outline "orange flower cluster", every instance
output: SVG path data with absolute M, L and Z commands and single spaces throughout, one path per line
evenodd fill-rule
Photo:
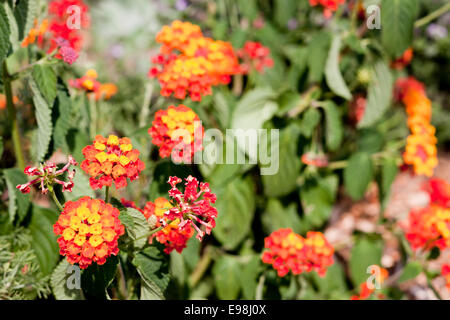
M 180 229 L 180 220 L 176 219 L 170 222 L 167 219 L 165 212 L 173 207 L 168 200 L 162 197 L 158 197 L 154 202 L 147 202 L 144 209 L 139 209 L 133 202 L 122 199 L 122 204 L 128 207 L 132 207 L 140 211 L 145 217 L 149 221 L 153 222 L 156 229 L 163 225 L 162 221 L 166 221 L 164 228 L 149 237 L 149 243 L 152 243 L 154 237 L 159 242 L 165 245 L 164 252 L 168 254 L 174 250 L 176 250 L 179 254 L 185 248 L 189 239 L 194 235 L 194 231 L 190 224 L 186 224 Z M 152 217 L 156 217 L 153 221 L 152 221 Z
M 132 181 L 138 178 L 139 174 L 145 167 L 144 162 L 139 159 L 139 151 L 133 148 L 130 139 L 125 137 L 119 139 L 116 135 L 111 135 L 107 138 L 97 134 L 92 145 L 85 146 L 82 151 L 85 159 L 81 164 L 81 168 L 90 175 L 90 184 L 93 189 L 98 189 L 104 186 L 111 186 L 114 181 L 116 189 L 122 188 L 127 186 L 127 177 Z
M 110 255 L 117 255 L 119 251 L 118 246 L 118 238 L 125 233 L 124 227 L 119 220 L 119 210 L 101 200 L 84 197 L 74 202 L 70 201 L 65 203 L 64 208 L 53 228 L 55 234 L 61 236 L 57 239 L 60 249 L 60 254 L 67 257 L 68 262 L 72 264 L 78 263 L 81 269 L 85 269 L 94 262 L 100 265 L 104 264 Z
M 44 19 L 39 25 L 37 18 L 34 21 L 34 27 L 30 29 L 30 30 L 28 34 L 23 40 L 21 44 L 22 47 L 26 47 L 36 42 L 36 39 L 39 45 L 42 45 L 43 41 L 43 38 L 45 34 L 48 29 L 49 23 L 48 19 Z
M 154 121 L 148 131 L 152 139 L 152 143 L 159 147 L 159 155 L 163 158 L 169 157 L 172 153 L 173 160 L 177 162 L 184 161 L 182 162 L 190 163 L 195 152 L 202 150 L 202 142 L 204 129 L 197 115 L 193 110 L 183 105 L 176 106 L 170 105 L 167 110 L 160 110 L 156 112 Z M 173 153 L 173 149 L 177 152 Z
M 333 258 L 334 248 L 328 242 L 322 233 L 309 231 L 306 238 L 294 233 L 291 228 L 275 230 L 270 236 L 265 238 L 265 246 L 268 250 L 262 254 L 262 261 L 273 266 L 277 270 L 278 276 L 283 277 L 291 271 L 295 275 L 305 272 L 310 272 L 314 270 L 321 276 L 325 275 L 328 266 L 333 265 Z
M 409 241 L 413 249 L 422 249 L 427 250 L 436 246 L 441 249 L 450 248 L 450 188 L 449 184 L 442 180 L 432 179 L 428 183 L 425 189 L 429 192 L 431 204 L 425 208 L 412 210 L 409 215 L 409 221 L 405 228 L 407 241 Z
M 221 41 L 217 41 L 210 38 L 204 37 L 199 27 L 188 22 L 177 21 L 172 22 L 171 26 L 164 26 L 155 39 L 163 45 L 160 50 L 160 54 L 152 58 L 152 62 L 158 66 L 150 68 L 149 77 L 157 77 L 161 86 L 161 95 L 166 96 L 174 95 L 176 99 L 184 99 L 188 94 L 193 101 L 200 101 L 203 96 L 212 94 L 212 86 L 229 83 L 232 75 L 239 72 L 239 64 L 234 51 L 230 43 Z
M 396 84 L 397 88 L 397 95 L 406 106 L 406 110 L 408 117 L 408 123 L 411 133 L 407 140 L 407 146 L 403 158 L 405 163 L 413 166 L 414 172 L 419 175 L 432 176 L 434 169 L 438 164 L 435 132 L 435 128 L 430 124 L 432 109 L 431 102 L 427 97 L 423 85 L 412 77 L 405 79 L 399 79 Z
M 333 12 L 333 11 L 337 11 L 338 7 L 346 2 L 344 1 L 346 0 L 309 0 L 310 5 L 313 6 L 321 5 L 324 9 L 323 14 L 326 18 L 330 18 L 332 16 Z
M 360 285 L 360 290 L 359 295 L 354 295 L 349 299 L 352 300 L 364 300 L 370 298 L 370 296 L 374 293 L 375 289 L 376 288 L 369 288 L 367 281 Z M 380 267 L 380 272 L 375 280 L 375 281 L 381 285 L 389 276 L 389 274 L 387 270 L 383 268 Z M 371 269 L 372 275 L 376 274 L 375 273 L 375 269 Z M 381 298 L 384 296 L 380 294 L 379 293 L 378 297 Z
M 403 54 L 402 56 L 391 63 L 391 67 L 398 70 L 402 69 L 411 63 L 411 62 L 413 58 L 413 50 L 412 48 L 408 48 Z
M 93 94 L 96 101 L 101 99 L 105 100 L 109 99 L 116 94 L 118 90 L 116 85 L 112 83 L 106 83 L 102 84 L 97 80 L 98 76 L 97 72 L 93 69 L 89 69 L 81 78 L 69 80 L 69 85 L 74 88 L 85 91 L 89 94 Z

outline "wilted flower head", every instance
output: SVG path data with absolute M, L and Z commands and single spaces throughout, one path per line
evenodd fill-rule
M 271 264 L 277 272 L 279 277 L 283 277 L 291 271 L 295 275 L 305 272 L 310 272 L 314 270 L 321 276 L 325 275 L 328 266 L 333 265 L 333 257 L 334 249 L 327 241 L 322 233 L 309 231 L 306 238 L 305 238 L 293 232 L 290 228 L 276 230 L 268 237 L 265 238 L 265 248 L 269 249 L 263 253 L 262 260 L 264 263 Z
M 60 248 L 60 254 L 67 257 L 68 262 L 72 264 L 78 263 L 81 269 L 85 269 L 94 262 L 100 265 L 104 264 L 110 255 L 117 255 L 119 251 L 118 246 L 118 238 L 125 233 L 124 227 L 119 219 L 119 210 L 111 205 L 101 200 L 84 197 L 76 201 L 69 201 L 65 203 L 64 208 L 53 228 L 55 234 L 60 236 L 57 241 Z
M 98 189 L 104 186 L 111 186 L 114 181 L 117 190 L 118 189 L 127 186 L 127 177 L 132 181 L 138 178 L 140 173 L 145 167 L 144 162 L 139 159 L 140 152 L 132 146 L 130 139 L 126 137 L 120 138 L 112 134 L 107 138 L 97 134 L 92 145 L 85 146 L 82 151 L 85 159 L 81 164 L 81 168 L 90 175 L 90 184 L 93 189 Z
M 53 162 L 47 162 L 43 164 L 39 167 L 35 167 L 27 166 L 24 171 L 25 174 L 29 176 L 34 177 L 34 179 L 24 184 L 15 186 L 23 193 L 29 193 L 31 189 L 31 186 L 36 185 L 40 187 L 42 193 L 46 194 L 50 188 L 51 191 L 55 183 L 62 185 L 62 191 L 67 191 L 71 192 L 74 185 L 73 180 L 75 173 L 74 169 L 70 171 L 69 168 L 71 165 L 76 166 L 78 165 L 74 158 L 69 155 L 67 164 L 62 168 L 58 170 L 56 166 Z M 65 173 L 68 172 L 68 181 L 66 182 L 57 178 Z
M 178 230 L 184 229 L 188 224 L 196 230 L 197 234 L 196 238 L 201 241 L 205 233 L 210 234 L 215 225 L 215 220 L 218 214 L 217 209 L 212 206 L 216 200 L 216 195 L 210 191 L 209 183 L 199 183 L 197 179 L 191 176 L 186 178 L 184 192 L 181 192 L 176 186 L 183 181 L 181 178 L 171 176 L 168 181 L 172 188 L 169 191 L 172 207 L 165 212 L 165 218 L 162 222 L 165 227 L 168 221 L 176 221 Z

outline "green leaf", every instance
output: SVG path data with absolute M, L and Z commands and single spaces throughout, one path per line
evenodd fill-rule
M 58 83 L 57 88 L 57 94 L 55 102 L 53 108 L 54 117 L 56 117 L 53 136 L 55 150 L 60 149 L 65 153 L 69 152 L 69 148 L 68 146 L 66 137 L 70 127 L 71 107 L 71 101 L 69 93 L 67 89 L 63 83 Z
M 379 120 L 380 120 L 390 105 L 393 92 L 393 78 L 388 66 L 385 62 L 379 61 L 372 69 L 372 79 L 368 89 L 368 93 L 367 102 L 363 118 L 357 126 L 361 128 L 370 126 L 374 124 Z
M 95 193 L 90 186 L 88 177 L 84 172 L 84 171 L 78 169 L 73 180 L 74 184 L 74 186 L 72 190 L 72 192 L 64 192 L 64 197 L 66 201 L 74 201 L 83 196 L 88 196 L 92 198 L 95 198 Z
M 162 253 L 162 249 L 154 246 L 151 246 L 137 253 L 136 254 L 132 262 L 136 267 L 140 276 L 144 282 L 143 296 L 140 298 L 164 299 L 164 294 L 168 286 L 170 279 L 168 261 L 168 256 Z
M 13 222 L 17 213 L 18 218 L 17 222 L 20 223 L 24 219 L 28 212 L 30 205 L 30 194 L 24 194 L 19 191 L 16 187 L 17 185 L 26 183 L 28 179 L 26 175 L 18 168 L 11 168 L 3 171 L 6 182 L 7 188 L 8 188 L 9 200 L 8 206 L 10 222 Z
M 279 0 L 274 2 L 275 9 L 274 12 L 274 16 L 275 20 L 278 24 L 280 27 L 287 28 L 287 24 L 288 20 L 294 16 L 295 16 L 297 9 L 297 0 Z
M 337 175 L 331 175 L 326 177 L 311 181 L 312 180 L 307 181 L 300 189 L 300 198 L 304 213 L 303 221 L 304 221 L 306 229 L 316 228 L 322 226 L 329 219 L 333 205 L 335 201 L 339 181 Z
M 51 287 L 56 300 L 83 300 L 84 298 L 82 290 L 75 287 L 73 289 L 69 289 L 68 282 L 73 279 L 76 275 L 77 271 L 70 272 L 70 268 L 72 265 L 65 259 L 63 259 L 54 270 L 51 277 L 50 282 Z M 78 266 L 73 266 L 73 268 L 78 268 Z M 79 270 L 80 274 L 81 277 L 81 273 Z
M 255 208 L 254 187 L 251 179 L 236 178 L 222 189 L 216 192 L 217 198 L 216 207 L 218 211 L 218 216 L 216 220 L 216 226 L 213 230 L 214 236 L 223 244 L 226 249 L 234 249 L 247 235 L 251 229 L 251 223 L 253 219 Z
M 15 15 L 19 31 L 19 41 L 23 40 L 28 34 L 31 29 L 34 25 L 34 21 L 37 16 L 38 10 L 39 9 L 38 5 L 38 1 L 34 0 L 18 0 L 14 9 L 14 15 Z
M 116 274 L 119 261 L 118 256 L 111 255 L 102 266 L 95 263 L 91 264 L 88 268 L 83 271 L 81 277 L 81 286 L 86 297 L 86 298 L 105 299 L 109 299 L 107 291 L 108 288 L 111 284 Z
M 383 247 L 383 241 L 379 239 L 371 239 L 364 236 L 357 239 L 354 246 L 351 251 L 351 255 L 349 263 L 350 271 L 351 278 L 355 287 L 359 287 L 359 285 L 367 280 L 370 275 L 367 271 L 368 267 L 372 265 L 380 265 Z
M 57 94 L 57 78 L 55 73 L 50 66 L 40 65 L 38 64 L 33 67 L 32 72 L 32 76 L 43 97 L 45 98 L 49 106 L 52 106 Z
M 38 162 L 43 161 L 45 156 L 47 153 L 51 139 L 52 133 L 52 126 L 51 109 L 47 102 L 43 97 L 40 92 L 37 85 L 33 79 L 29 79 L 29 83 L 33 96 L 33 101 L 35 108 L 35 114 L 38 126 L 37 135 L 37 152 L 36 157 Z
M 19 32 L 15 16 L 13 11 L 11 8 L 11 6 L 5 3 L 4 6 L 5 12 L 7 16 L 7 22 L 9 26 L 10 31 L 9 40 L 12 46 L 12 51 L 17 51 L 20 47 L 19 36 Z M 1 64 L 1 60 L 2 60 L 0 57 L 0 66 Z M 1 57 L 1 53 L 0 56 Z
M 324 106 L 325 115 L 326 123 L 326 130 L 325 135 L 327 148 L 332 151 L 336 151 L 340 146 L 342 142 L 343 138 L 343 133 L 344 131 L 340 113 L 338 108 L 332 101 L 327 101 Z
M 3 137 L 1 135 L 0 137 L 0 158 L 2 157 L 4 149 Z
M 71 128 L 68 133 L 66 137 L 67 137 L 67 142 L 69 149 L 70 152 L 79 164 L 80 163 L 84 160 L 84 157 L 82 153 L 82 149 L 87 145 L 93 141 L 90 141 L 89 137 L 87 133 L 81 130 L 73 128 Z
M 422 271 L 422 267 L 420 263 L 418 262 L 412 261 L 407 264 L 398 280 L 399 283 L 401 283 L 411 279 L 413 279 L 419 275 Z
M 371 158 L 369 154 L 362 152 L 358 152 L 353 154 L 348 161 L 348 165 L 344 170 L 344 183 L 347 191 L 350 196 L 355 200 L 361 199 L 364 195 L 367 188 L 373 177 L 373 166 Z
M 32 245 L 33 250 L 34 250 L 39 263 L 41 272 L 45 275 L 49 275 L 53 270 L 59 259 L 59 250 L 56 237 L 53 231 L 53 225 L 57 219 L 57 214 L 51 210 L 33 205 L 32 208 L 32 217 L 29 226 L 33 240 Z
M 327 52 L 328 54 L 331 38 L 330 33 L 326 32 L 322 32 L 314 36 L 312 41 L 308 45 L 307 65 L 309 70 L 308 79 L 308 83 L 320 83 L 322 80 L 325 67 L 327 59 Z
M 262 175 L 262 179 L 264 188 L 264 194 L 267 196 L 271 196 L 275 197 L 284 196 L 292 192 L 296 188 L 297 178 L 300 171 L 301 165 L 300 157 L 297 155 L 298 143 L 298 139 L 300 134 L 300 130 L 297 124 L 293 124 L 282 130 L 280 134 L 279 141 L 271 141 L 271 144 L 280 144 L 275 146 L 271 145 L 270 149 L 276 150 L 279 149 L 279 155 L 271 155 L 269 152 L 272 161 L 271 166 L 278 169 L 275 174 L 270 174 Z
M 321 113 L 315 108 L 308 108 L 304 113 L 301 123 L 300 130 L 303 136 L 307 138 L 311 138 L 313 133 L 317 126 L 320 122 L 321 118 Z
M 10 26 L 9 26 L 7 14 L 4 7 L 0 5 L 0 66 L 1 66 L 8 53 L 11 44 L 9 39 L 10 35 Z
M 143 237 L 150 231 L 150 227 L 144 215 L 139 211 L 133 208 L 121 208 L 119 218 L 124 225 L 126 229 L 127 233 L 130 238 L 134 240 L 133 242 L 135 248 L 141 248 L 147 243 L 148 239 L 147 237 Z
M 381 4 L 381 22 L 382 28 L 381 32 L 382 42 L 390 55 L 394 58 L 401 56 L 405 50 L 410 47 L 413 39 L 414 24 L 418 13 L 418 0 L 383 0 Z
M 212 270 L 216 286 L 217 295 L 219 299 L 226 299 L 230 300 L 237 299 L 240 291 L 240 285 L 241 275 L 242 269 L 238 262 L 234 257 L 226 255 L 222 255 L 216 262 Z
M 292 228 L 294 232 L 299 233 L 303 231 L 302 227 L 302 223 L 300 217 L 298 213 L 298 209 L 296 203 L 291 203 L 285 208 L 278 199 L 274 198 L 270 198 L 266 204 L 266 208 L 261 217 L 262 222 L 264 231 L 267 235 L 278 229 L 283 228 Z
M 341 39 L 339 35 L 335 35 L 333 38 L 328 56 L 325 67 L 325 75 L 327 84 L 330 89 L 337 95 L 346 99 L 347 100 L 351 100 L 352 96 L 342 76 L 341 72 L 339 68 L 339 57 L 341 45 Z
M 383 210 L 385 208 L 389 200 L 390 190 L 392 183 L 393 183 L 398 172 L 398 167 L 395 159 L 390 158 L 384 159 L 381 168 L 381 182 L 379 188 L 380 198 L 380 202 Z
M 311 276 L 319 291 L 319 292 L 323 298 L 334 299 L 335 296 L 340 294 L 341 295 L 347 293 L 347 286 L 345 277 L 345 273 L 341 264 L 335 263 L 327 269 L 325 276 L 321 277 L 315 272 L 311 273 Z M 346 297 L 347 299 L 350 297 Z
M 261 259 L 259 255 L 254 255 L 248 258 L 250 259 L 241 265 L 242 271 L 240 274 L 241 275 L 240 280 L 242 290 L 243 298 L 246 299 L 255 299 L 255 295 L 256 289 L 258 282 L 258 275 L 259 277 L 258 271 L 261 267 Z

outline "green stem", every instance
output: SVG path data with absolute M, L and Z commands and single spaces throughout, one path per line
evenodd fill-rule
M 450 10 L 450 3 L 447 3 L 447 4 L 436 10 L 424 17 L 416 21 L 414 25 L 415 28 L 419 28 L 429 23 L 433 20 L 437 18 L 445 13 Z
M 136 240 L 136 241 L 141 239 L 150 237 L 152 235 L 157 232 L 161 231 L 164 227 L 165 226 L 161 226 L 157 228 L 152 230 L 148 233 L 134 240 Z M 170 224 L 170 223 L 171 222 L 167 223 Z
M 142 107 L 141 108 L 140 120 L 139 124 L 140 128 L 145 126 L 147 122 L 151 112 L 151 107 L 150 105 L 154 86 L 153 81 L 151 81 L 147 83 L 145 90 L 144 98 Z
M 190 287 L 193 289 L 200 280 L 206 271 L 212 260 L 211 251 L 210 247 L 206 247 L 203 255 L 200 261 L 197 265 L 197 266 L 193 272 L 190 276 L 188 282 Z
M 437 290 L 432 283 L 431 279 L 430 278 L 427 273 L 427 282 L 428 286 L 433 292 L 437 298 L 437 299 L 442 300 L 443 300 L 441 296 Z
M 118 272 L 119 288 L 119 292 L 123 299 L 126 300 L 128 299 L 128 294 L 125 276 L 120 259 L 119 258 L 118 268 Z
M 23 67 L 18 70 L 13 74 L 12 73 L 11 78 L 15 79 L 19 77 L 19 74 L 26 71 L 30 69 L 36 65 L 44 64 L 45 62 L 49 61 L 56 55 L 57 51 L 55 50 L 49 55 L 47 55 L 38 60 Z
M 92 95 L 88 97 L 90 109 L 90 117 L 91 115 L 90 124 L 90 136 L 93 140 L 94 139 L 97 133 L 97 120 L 98 120 L 96 103 L 95 101 L 95 97 Z
M 109 201 L 109 193 L 110 187 L 108 186 L 106 186 L 105 191 L 105 202 L 108 203 Z
M 61 212 L 62 210 L 63 212 L 63 207 L 59 201 L 53 189 L 54 188 L 49 188 L 50 192 L 55 203 Z
M 14 147 L 15 154 L 18 166 L 22 171 L 25 168 L 24 157 L 22 152 L 20 139 L 19 128 L 17 119 L 16 114 L 16 109 L 14 105 L 13 98 L 11 83 L 11 78 L 8 71 L 6 60 L 3 60 L 3 74 L 5 93 L 7 102 L 7 106 L 9 121 L 11 124 L 11 134 Z

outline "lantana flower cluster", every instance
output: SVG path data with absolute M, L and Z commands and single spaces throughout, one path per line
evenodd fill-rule
M 441 249 L 450 248 L 450 184 L 441 179 L 433 179 L 428 182 L 426 189 L 430 196 L 430 206 L 419 209 L 414 209 L 410 212 L 408 222 L 405 228 L 406 237 L 413 249 L 417 249 L 428 250 L 436 246 Z
M 270 49 L 264 46 L 260 42 L 247 41 L 242 49 L 238 50 L 237 54 L 242 61 L 240 67 L 241 73 L 245 74 L 249 73 L 250 70 L 254 69 L 262 74 L 266 68 L 272 68 L 274 63 L 270 55 Z
M 119 219 L 119 210 L 111 205 L 106 203 L 102 200 L 84 197 L 76 201 L 69 201 L 65 203 L 64 208 L 53 228 L 56 235 L 60 236 L 57 241 L 60 248 L 60 254 L 67 257 L 67 261 L 72 264 L 78 263 L 81 269 L 85 269 L 94 262 L 100 265 L 104 264 L 107 258 L 113 255 L 117 255 L 119 251 L 118 246 L 118 238 L 124 234 L 125 230 Z
M 69 80 L 69 85 L 74 88 L 85 92 L 89 95 L 94 95 L 95 100 L 108 100 L 117 93 L 118 90 L 116 85 L 112 83 L 107 83 L 101 84 L 97 79 L 99 74 L 93 69 L 88 69 L 85 73 L 81 78 L 73 79 Z
M 18 185 L 15 187 L 25 194 L 30 192 L 33 185 L 40 187 L 42 193 L 47 195 L 49 189 L 53 189 L 54 184 L 58 184 L 62 185 L 62 191 L 65 192 L 66 191 L 71 192 L 74 185 L 73 180 L 76 172 L 75 169 L 69 170 L 70 166 L 77 166 L 78 164 L 72 156 L 68 156 L 68 162 L 61 169 L 57 169 L 56 163 L 51 162 L 47 162 L 39 167 L 34 167 L 28 166 L 24 169 L 24 173 L 29 176 L 33 177 L 33 179 L 25 184 Z M 68 171 L 67 179 L 68 177 L 68 181 L 63 181 L 59 178 Z
M 155 77 L 159 80 L 161 87 L 160 95 L 167 96 L 173 95 L 178 99 L 184 99 L 188 94 L 193 101 L 200 101 L 203 96 L 212 94 L 212 87 L 221 84 L 228 84 L 231 79 L 231 75 L 236 74 L 239 70 L 239 64 L 235 53 L 230 43 L 222 41 L 218 41 L 210 38 L 204 37 L 199 27 L 188 22 L 183 22 L 176 20 L 169 26 L 164 26 L 157 36 L 156 41 L 162 44 L 159 54 L 152 58 L 152 62 L 157 65 L 150 69 L 149 74 L 150 77 Z
M 138 178 L 140 173 L 145 167 L 144 162 L 139 159 L 140 152 L 136 149 L 134 149 L 130 139 L 126 137 L 120 138 L 114 135 L 110 135 L 107 139 L 98 134 L 92 144 L 87 146 L 82 150 L 85 160 L 81 163 L 81 167 L 90 177 L 90 184 L 93 189 L 99 189 L 105 186 L 111 186 L 114 182 L 116 189 L 122 188 L 127 186 L 127 178 L 132 181 Z
M 413 50 L 412 48 L 408 48 L 402 55 L 402 56 L 398 58 L 391 63 L 391 67 L 394 69 L 400 70 L 404 68 L 410 64 L 413 58 Z
M 155 115 L 155 118 L 148 132 L 152 138 L 152 143 L 159 147 L 159 153 L 160 157 L 165 158 L 171 156 L 173 149 L 177 148 L 173 161 L 179 161 L 190 162 L 195 152 L 202 150 L 202 142 L 204 129 L 197 114 L 191 109 L 183 105 L 175 106 L 171 105 L 165 110 L 158 110 Z
M 339 6 L 345 3 L 345 0 L 309 0 L 309 2 L 311 6 L 315 6 L 319 5 L 323 7 L 323 14 L 326 18 L 330 18 L 332 16 L 333 12 L 337 10 Z
M 437 140 L 435 136 L 435 127 L 430 124 L 432 109 L 431 101 L 427 98 L 423 84 L 412 77 L 408 78 L 403 78 L 398 80 L 396 86 L 396 96 L 405 104 L 408 117 L 408 126 L 411 133 L 407 139 L 407 145 L 403 157 L 405 164 L 413 166 L 415 174 L 420 175 L 432 176 L 434 169 L 438 164 L 437 153 Z
M 162 221 L 166 221 L 165 226 L 159 231 L 153 234 L 149 238 L 149 243 L 152 243 L 154 239 L 165 245 L 164 253 L 169 254 L 175 249 L 180 254 L 186 246 L 188 241 L 194 234 L 194 230 L 189 223 L 184 226 L 185 227 L 179 228 L 180 220 L 176 219 L 172 221 L 168 221 L 165 212 L 173 207 L 167 199 L 160 197 L 153 202 L 150 201 L 146 203 L 144 209 L 140 209 L 132 202 L 122 199 L 122 204 L 129 207 L 132 207 L 140 211 L 148 221 L 151 226 L 155 228 L 159 228 L 163 225 Z
M 305 238 L 295 233 L 290 228 L 286 228 L 275 231 L 265 239 L 265 248 L 269 249 L 262 254 L 262 261 L 267 264 L 271 264 L 275 270 L 277 270 L 278 276 L 283 277 L 291 271 L 295 276 L 304 272 L 316 271 L 320 276 L 324 276 L 328 267 L 333 264 L 333 260 L 334 248 L 331 246 L 322 233 L 310 231 Z
M 360 289 L 359 294 L 355 295 L 354 295 L 349 299 L 352 300 L 364 300 L 370 298 L 375 291 L 374 287 L 370 288 L 368 285 L 367 280 L 360 285 Z M 376 272 L 377 272 L 375 268 L 371 269 L 371 271 L 372 275 L 376 275 L 375 282 L 379 284 L 381 286 L 384 282 L 389 276 L 389 274 L 387 270 L 383 268 L 379 267 L 379 271 L 378 275 Z M 379 299 L 380 298 L 384 298 L 382 294 L 378 294 Z
M 446 282 L 446 286 L 449 291 L 450 289 L 450 264 L 444 264 L 441 269 L 441 273 L 444 278 L 445 278 Z

